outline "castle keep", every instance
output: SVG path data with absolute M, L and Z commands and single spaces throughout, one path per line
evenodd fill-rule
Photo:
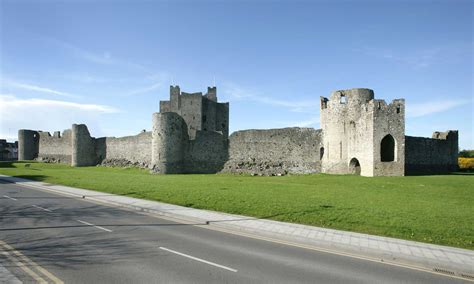
M 321 97 L 320 115 L 321 129 L 295 127 L 279 129 L 238 131 L 229 136 L 229 103 L 218 103 L 216 87 L 209 87 L 206 94 L 181 92 L 179 86 L 170 86 L 170 101 L 160 101 L 160 112 L 152 114 L 152 132 L 143 131 L 137 135 L 117 138 L 113 137 L 92 138 L 85 124 L 76 124 L 61 134 L 29 130 L 18 130 L 19 160 L 34 160 L 67 163 L 73 166 L 111 165 L 132 165 L 150 169 L 158 173 L 211 173 L 224 172 L 266 175 L 281 175 L 289 173 L 310 173 L 355 174 L 366 176 L 397 176 L 423 172 L 436 173 L 457 170 L 458 131 L 435 132 L 432 138 L 425 138 L 405 136 L 405 101 L 401 99 L 394 100 L 388 104 L 383 100 L 375 99 L 373 90 L 367 89 L 352 89 L 333 92 L 329 98 Z

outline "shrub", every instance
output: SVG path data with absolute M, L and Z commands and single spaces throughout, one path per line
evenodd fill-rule
M 473 171 L 474 171 L 474 158 L 469 158 L 459 157 L 458 159 L 458 163 L 460 170 Z

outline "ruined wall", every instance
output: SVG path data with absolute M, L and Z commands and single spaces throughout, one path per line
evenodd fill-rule
M 84 166 L 91 166 L 96 165 L 98 161 L 95 151 L 95 139 L 91 137 L 89 132 L 87 126 L 83 124 L 72 124 L 72 130 L 71 141 L 72 151 L 71 166 L 77 167 Z
M 69 129 L 63 131 L 62 136 L 59 131 L 54 132 L 53 136 L 48 132 L 39 132 L 39 150 L 37 158 L 41 161 L 50 162 L 54 162 L 70 164 L 72 160 L 72 131 Z
M 404 175 L 404 129 L 405 125 L 404 116 L 404 100 L 400 99 L 387 104 L 384 100 L 375 100 L 373 90 L 358 88 L 347 90 L 340 90 L 332 93 L 330 100 L 321 96 L 321 124 L 324 136 L 324 154 L 322 160 L 322 169 L 323 173 L 346 174 L 359 174 L 365 176 L 385 176 L 390 175 L 399 176 Z M 381 147 L 381 141 L 386 137 L 392 140 L 391 155 L 395 159 L 381 159 L 381 151 L 387 152 L 387 147 Z
M 197 131 L 201 130 L 202 123 L 202 119 L 203 111 L 202 113 L 203 104 L 203 100 L 202 93 L 184 93 L 184 91 L 180 97 L 180 109 L 175 112 L 180 114 L 186 123 L 188 130 L 188 134 L 190 139 L 194 139 Z
M 216 125 L 215 130 L 217 131 L 221 131 L 226 139 L 229 137 L 229 103 L 220 103 L 216 104 L 216 116 L 215 121 L 216 119 Z
M 37 158 L 39 150 L 39 134 L 37 131 L 22 129 L 18 130 L 18 160 L 32 160 Z
M 185 159 L 185 173 L 216 173 L 222 170 L 226 161 L 228 160 L 228 140 L 221 133 L 213 131 L 198 131 L 194 140 L 190 140 L 187 144 Z
M 229 139 L 229 160 L 225 165 L 223 171 L 226 172 L 239 173 L 262 174 L 266 175 L 292 173 L 313 173 L 320 172 L 321 168 L 320 157 L 320 149 L 322 145 L 322 137 L 321 130 L 317 130 L 310 128 L 296 128 L 290 128 L 263 130 L 247 130 L 234 132 Z
M 452 172 L 458 170 L 458 131 L 451 131 L 444 132 L 433 132 L 433 138 L 429 138 L 406 136 L 405 139 L 405 173 L 408 175 L 412 174 L 437 173 L 441 173 Z
M 373 100 L 374 116 L 374 145 L 373 149 L 374 165 L 374 176 L 403 176 L 405 173 L 405 101 L 402 99 L 398 99 L 387 105 L 385 101 L 381 100 Z M 382 144 L 382 140 L 389 134 L 395 141 L 394 151 L 390 151 L 390 149 L 383 149 Z M 393 161 L 383 161 L 382 156 L 383 151 L 393 152 Z
M 107 137 L 97 138 L 95 141 L 95 152 L 99 162 L 104 162 L 104 164 L 111 164 L 118 163 L 122 164 L 128 161 L 130 165 L 135 165 L 146 168 L 151 164 L 152 132 L 143 132 L 134 136 L 128 136 L 116 138 L 117 137 Z

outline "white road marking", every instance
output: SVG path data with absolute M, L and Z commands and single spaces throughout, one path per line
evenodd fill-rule
M 160 249 L 182 256 L 195 260 L 201 262 L 217 267 L 234 272 L 237 272 L 238 270 L 221 265 L 208 261 L 195 257 L 182 253 L 176 251 L 163 247 L 159 247 Z
M 6 195 L 3 195 L 3 197 L 16 201 L 17 201 L 17 199 L 10 197 Z
M 78 220 L 77 221 L 79 222 L 87 225 L 92 226 L 99 229 L 109 232 L 111 232 L 113 231 L 106 228 L 92 224 L 84 221 Z
M 48 212 L 52 212 L 53 211 L 48 209 L 35 205 L 31 205 L 34 207 Z

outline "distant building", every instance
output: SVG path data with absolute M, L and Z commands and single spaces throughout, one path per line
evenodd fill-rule
M 18 158 L 18 141 L 16 141 L 12 143 L 8 142 L 4 139 L 0 139 L 0 161 L 8 161 L 17 160 Z

